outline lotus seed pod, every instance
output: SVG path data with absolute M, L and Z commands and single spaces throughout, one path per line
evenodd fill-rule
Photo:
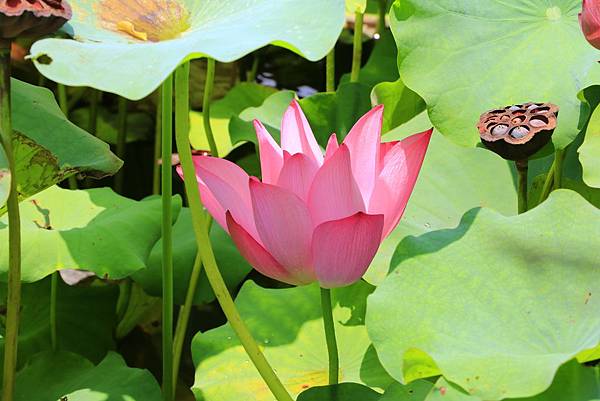
M 508 160 L 526 160 L 548 143 L 556 126 L 558 113 L 558 107 L 550 103 L 530 103 L 512 105 L 499 109 L 494 109 L 482 114 L 477 125 L 481 140 L 486 147 Z
M 71 18 L 72 14 L 71 8 L 67 2 L 63 0 L 0 0 L 0 39 L 11 40 L 20 36 L 34 37 L 46 35 L 54 32 L 60 28 Z

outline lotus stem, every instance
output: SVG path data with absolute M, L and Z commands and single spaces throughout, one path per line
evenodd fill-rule
M 7 205 L 9 225 L 9 260 L 7 305 L 5 329 L 2 401 L 14 401 L 17 354 L 21 292 L 21 243 L 19 205 L 17 187 L 16 168 L 12 146 L 12 142 L 10 70 L 10 55 L 11 41 L 0 39 L 0 139 L 5 151 L 11 175 L 11 180 Z
M 321 288 L 321 301 L 325 334 L 328 352 L 329 366 L 329 384 L 332 385 L 338 384 L 339 380 L 339 360 L 332 308 L 331 291 L 330 289 Z
M 185 300 L 183 305 L 180 308 L 174 338 L 174 348 L 173 352 L 174 356 L 173 382 L 176 386 L 178 381 L 178 377 L 182 352 L 194 299 L 198 285 L 200 274 L 202 270 L 201 255 L 197 253 L 190 278 Z
M 57 86 L 58 100 L 59 106 L 61 110 L 67 119 L 69 118 L 69 110 L 67 89 L 65 85 L 58 83 Z M 78 185 L 76 177 L 72 175 L 68 178 L 69 188 L 73 190 L 78 189 Z
M 116 155 L 122 160 L 124 160 L 126 151 L 127 127 L 127 99 L 123 97 L 119 97 L 118 104 L 117 139 L 116 148 Z M 124 171 L 124 165 L 115 177 L 115 189 L 118 194 L 123 194 L 124 178 L 125 178 Z
M 553 190 L 560 189 L 562 185 L 563 164 L 565 156 L 565 149 L 557 149 L 555 153 L 554 168 L 554 177 Z
M 172 247 L 172 211 L 171 207 L 172 195 L 172 168 L 171 164 L 172 152 L 172 112 L 173 90 L 173 74 L 167 77 L 162 86 L 161 100 L 162 106 L 162 225 L 162 308 L 163 315 L 162 328 L 162 336 L 163 370 L 162 375 L 163 383 L 163 401 L 172 401 L 174 392 L 173 377 L 173 274 Z
M 161 149 L 162 127 L 162 86 L 158 90 L 158 99 L 156 107 L 155 137 L 155 142 L 153 164 L 153 181 L 152 194 L 157 196 L 160 192 L 160 167 L 159 160 L 161 156 Z
M 132 288 L 132 279 L 125 279 L 119 283 L 119 296 L 117 302 L 116 312 L 117 316 L 117 321 L 121 321 L 123 319 L 127 312 L 131 298 Z
M 553 162 L 546 175 L 538 203 L 539 204 L 546 200 L 550 193 L 553 187 L 554 179 L 554 171 L 556 167 L 556 155 Z
M 248 355 L 274 396 L 279 401 L 292 401 L 291 397 L 264 356 L 249 330 L 242 320 L 218 268 L 212 248 L 208 231 L 208 220 L 202 205 L 194 167 L 189 139 L 186 131 L 176 130 L 177 147 L 183 171 L 185 188 L 192 217 L 193 227 L 202 263 L 205 269 L 208 280 L 222 309 L 230 324 Z
M 363 21 L 364 15 L 359 12 L 355 12 L 355 22 L 353 44 L 353 51 L 352 66 L 351 71 L 350 82 L 358 82 L 360 72 L 362 57 L 362 43 Z
M 177 68 L 175 74 L 175 114 L 176 140 L 178 151 L 181 153 L 182 148 L 189 147 L 189 77 L 190 67 L 189 63 L 185 63 Z M 174 356 L 173 371 L 173 383 L 177 386 L 182 350 L 193 302 L 202 268 L 201 257 L 198 252 L 195 259 L 186 294 L 184 304 L 180 309 L 175 332 L 173 351 Z M 188 204 L 192 203 L 188 198 Z M 203 219 L 203 223 L 206 223 L 206 219 Z
M 527 159 L 523 160 L 519 160 L 515 161 L 516 168 L 518 173 L 518 213 L 520 214 L 525 213 L 528 209 L 528 160 Z
M 51 342 L 52 350 L 56 352 L 58 348 L 57 341 L 57 298 L 58 288 L 59 272 L 55 271 L 51 276 L 50 302 L 50 322 Z
M 331 50 L 326 57 L 326 92 L 335 92 L 335 45 Z
M 100 97 L 99 91 L 93 88 L 90 88 L 90 102 L 89 111 L 88 132 L 95 136 L 97 132 L 98 108 Z
M 386 20 L 385 20 L 387 4 L 387 0 L 379 0 L 379 16 L 377 28 L 377 32 L 381 34 L 385 29 L 386 27 Z
M 218 157 L 218 149 L 214 137 L 210 122 L 210 108 L 213 92 L 216 65 L 215 64 L 215 60 L 211 58 L 207 58 L 207 65 L 206 80 L 203 98 L 203 123 L 210 150 L 212 156 Z
M 246 81 L 249 82 L 254 82 L 256 79 L 257 74 L 260 60 L 260 58 L 257 52 L 253 52 L 253 60 L 252 64 L 251 69 L 246 72 Z

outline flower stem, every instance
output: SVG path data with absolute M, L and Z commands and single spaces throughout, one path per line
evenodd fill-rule
M 377 28 L 377 32 L 381 34 L 385 29 L 386 27 L 386 20 L 385 20 L 387 4 L 387 0 L 379 0 L 379 16 Z
M 556 156 L 553 162 L 546 175 L 545 179 L 539 199 L 538 204 L 540 204 L 547 199 L 548 196 L 552 189 L 554 180 L 554 171 L 556 167 Z
M 555 190 L 561 188 L 562 182 L 563 163 L 565 156 L 565 149 L 557 149 L 555 153 L 554 168 L 554 178 L 553 189 Z
M 181 151 L 181 148 L 189 147 L 189 81 L 190 63 L 185 63 L 176 69 L 175 74 L 175 109 L 176 141 L 178 150 Z M 184 304 L 180 309 L 175 332 L 173 351 L 174 356 L 173 373 L 173 383 L 177 384 L 182 350 L 193 302 L 202 268 L 201 257 L 198 252 L 195 260 L 189 282 Z M 201 222 L 206 223 L 206 219 L 204 217 Z M 192 202 L 188 199 L 188 204 Z M 202 230 L 206 230 L 203 226 Z
M 67 119 L 69 118 L 69 110 L 67 89 L 65 85 L 59 83 L 57 84 L 58 100 L 59 106 L 61 110 Z M 68 178 L 69 188 L 73 190 L 78 188 L 77 180 L 75 176 L 71 176 Z
M 210 122 L 210 108 L 214 86 L 215 70 L 216 69 L 215 60 L 211 58 L 207 58 L 207 65 L 206 80 L 203 99 L 203 120 L 204 128 L 209 145 L 211 154 L 213 156 L 218 157 L 218 149 L 214 137 Z
M 326 57 L 326 92 L 335 92 L 335 45 L 331 50 Z
M 527 159 L 523 160 L 514 161 L 516 166 L 518 174 L 518 213 L 520 214 L 526 212 L 528 209 L 528 198 L 527 200 L 528 194 L 527 195 L 528 187 L 528 160 Z
M 95 136 L 97 131 L 98 111 L 99 102 L 100 98 L 100 92 L 94 88 L 90 88 L 90 102 L 89 111 L 88 132 Z
M 177 146 L 184 175 L 184 183 L 192 217 L 193 227 L 201 258 L 210 284 L 220 305 L 230 324 L 253 363 L 272 393 L 278 401 L 292 401 L 291 397 L 265 358 L 249 330 L 242 320 L 217 266 L 208 232 L 208 220 L 202 205 L 189 142 L 189 137 L 185 131 L 176 130 Z M 204 114 L 206 119 L 210 115 Z
M 57 298 L 58 286 L 59 272 L 57 271 L 52 274 L 51 279 L 50 304 L 50 320 L 51 342 L 52 350 L 55 351 L 58 349 L 57 344 Z
M 173 379 L 173 290 L 172 234 L 172 211 L 171 207 L 172 195 L 172 168 L 171 164 L 172 154 L 172 118 L 173 76 L 172 74 L 163 82 L 161 99 L 162 105 L 162 222 L 162 304 L 163 320 L 162 324 L 163 382 L 163 401 L 172 401 L 174 392 Z
M 127 99 L 123 97 L 119 97 L 118 104 L 117 132 L 116 155 L 122 160 L 124 160 L 126 150 L 127 128 Z M 115 177 L 115 191 L 120 194 L 123 194 L 124 176 L 124 165 Z
M 260 58 L 258 52 L 254 52 L 253 55 L 253 60 L 252 64 L 251 69 L 246 72 L 246 81 L 249 82 L 254 82 L 256 79 L 257 74 L 260 61 Z
M 157 101 L 156 110 L 155 137 L 155 141 L 153 165 L 153 181 L 152 194 L 157 195 L 160 193 L 160 167 L 159 160 L 161 156 L 161 149 L 162 127 L 162 86 L 158 90 L 158 95 L 159 101 Z
M 363 23 L 363 19 L 364 15 L 359 12 L 355 12 L 355 22 L 353 44 L 353 54 L 351 72 L 350 82 L 358 82 L 361 65 L 362 57 L 362 41 Z
M 11 44 L 9 40 L 0 39 L 0 139 L 5 151 L 9 166 L 11 177 L 7 207 L 9 223 L 9 261 L 7 305 L 4 342 L 4 361 L 2 397 L 2 401 L 14 401 L 14 396 L 17 353 L 21 288 L 21 244 L 19 206 L 17 187 L 16 167 L 12 147 L 12 143 L 10 69 L 10 52 Z
M 190 278 L 185 300 L 180 309 L 177 322 L 174 339 L 174 347 L 173 351 L 174 355 L 173 383 L 177 384 L 181 358 L 184 342 L 195 295 L 198 285 L 200 274 L 202 270 L 201 256 L 199 252 L 196 256 Z
M 331 290 L 327 289 L 321 288 L 321 301 L 324 325 L 327 346 L 329 359 L 329 385 L 338 384 L 339 380 L 339 364 L 337 344 L 335 332 L 334 322 L 332 309 Z

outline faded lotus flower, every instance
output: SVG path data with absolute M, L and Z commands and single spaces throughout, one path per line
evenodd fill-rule
M 583 0 L 582 11 L 579 15 L 579 19 L 582 30 L 588 42 L 597 49 L 600 49 L 600 0 Z
M 243 256 L 262 274 L 290 284 L 301 285 L 317 281 L 324 289 L 348 285 L 360 279 L 370 264 L 381 242 L 394 228 L 401 218 L 417 178 L 431 136 L 432 130 L 411 136 L 401 141 L 385 143 L 380 142 L 383 106 L 376 106 L 356 123 L 340 146 L 334 133 L 330 136 L 324 156 L 298 103 L 294 100 L 283 116 L 281 128 L 281 148 L 258 120 L 254 122 L 259 144 L 262 180 L 249 176 L 237 165 L 226 160 L 207 156 L 197 156 L 194 160 L 203 203 L 214 218 L 230 235 Z

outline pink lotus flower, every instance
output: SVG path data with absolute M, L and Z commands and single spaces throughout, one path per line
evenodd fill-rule
M 254 122 L 259 144 L 262 180 L 247 175 L 239 166 L 226 160 L 207 156 L 196 156 L 194 160 L 203 203 L 213 217 L 230 235 L 242 254 L 254 268 L 263 274 L 289 284 L 300 285 L 318 281 L 324 289 L 348 285 L 360 279 L 373 259 L 382 240 L 395 228 L 403 213 L 417 178 L 433 130 L 417 134 L 398 142 L 380 143 L 383 106 L 377 106 L 361 118 L 350 131 L 343 143 L 339 146 L 335 134 L 331 135 L 324 156 L 298 103 L 294 100 L 283 116 L 281 128 L 281 148 L 258 120 Z
M 588 42 L 597 49 L 600 49 L 600 0 L 583 0 L 582 11 L 579 15 L 579 19 L 582 30 Z

